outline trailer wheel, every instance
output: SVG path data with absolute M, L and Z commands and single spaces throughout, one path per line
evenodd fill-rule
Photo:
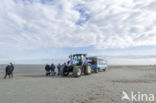
M 80 77 L 81 75 L 81 71 L 80 67 L 76 66 L 74 66 L 73 69 L 73 76 L 76 77 Z
M 98 68 L 95 68 L 94 71 L 96 73 L 98 73 L 99 72 Z
M 86 75 L 90 75 L 92 71 L 91 67 L 88 63 L 87 66 L 85 68 L 84 74 Z
M 69 72 L 66 66 L 62 66 L 60 73 L 62 76 L 68 76 Z

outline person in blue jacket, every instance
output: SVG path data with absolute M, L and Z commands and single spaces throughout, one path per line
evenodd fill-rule
M 58 71 L 58 75 L 60 75 L 61 65 L 59 63 L 57 66 Z

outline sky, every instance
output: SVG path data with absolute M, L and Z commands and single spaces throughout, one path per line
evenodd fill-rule
M 154 64 L 156 61 L 156 8 L 156 0 L 1 0 L 0 7 L 0 64 L 7 63 L 11 61 L 15 63 L 42 63 L 55 62 L 55 58 L 58 61 L 67 59 L 69 54 L 80 53 L 86 53 L 90 56 L 102 56 L 107 58 L 110 64 Z

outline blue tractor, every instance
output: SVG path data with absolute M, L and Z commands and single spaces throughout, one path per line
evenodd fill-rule
M 92 71 L 91 66 L 91 65 L 88 61 L 86 55 L 88 54 L 74 54 L 69 56 L 70 60 L 66 63 L 68 64 L 64 64 L 61 69 L 61 75 L 64 76 L 68 76 L 70 72 L 71 73 L 73 73 L 71 74 L 75 77 L 79 77 L 83 74 L 86 75 L 90 75 Z

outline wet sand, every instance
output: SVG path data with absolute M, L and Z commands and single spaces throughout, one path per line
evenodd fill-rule
M 73 78 L 72 76 L 66 77 L 61 77 L 57 76 L 53 77 L 45 77 L 45 71 L 40 68 L 45 67 L 43 66 L 39 68 L 41 69 L 30 71 L 31 70 L 25 71 L 21 70 L 17 72 L 14 73 L 14 78 L 12 79 L 5 79 L 7 80 L 2 79 L 4 75 L 4 70 L 1 70 L 0 75 L 0 102 L 3 103 L 130 103 L 127 101 L 121 101 L 122 93 L 122 91 L 126 91 L 128 93 L 132 92 L 130 91 L 145 93 L 150 93 L 156 95 L 156 68 L 151 66 L 112 66 L 105 72 L 99 72 L 98 74 L 94 74 L 87 76 L 83 76 L 79 78 Z M 15 70 L 16 72 L 16 67 Z

